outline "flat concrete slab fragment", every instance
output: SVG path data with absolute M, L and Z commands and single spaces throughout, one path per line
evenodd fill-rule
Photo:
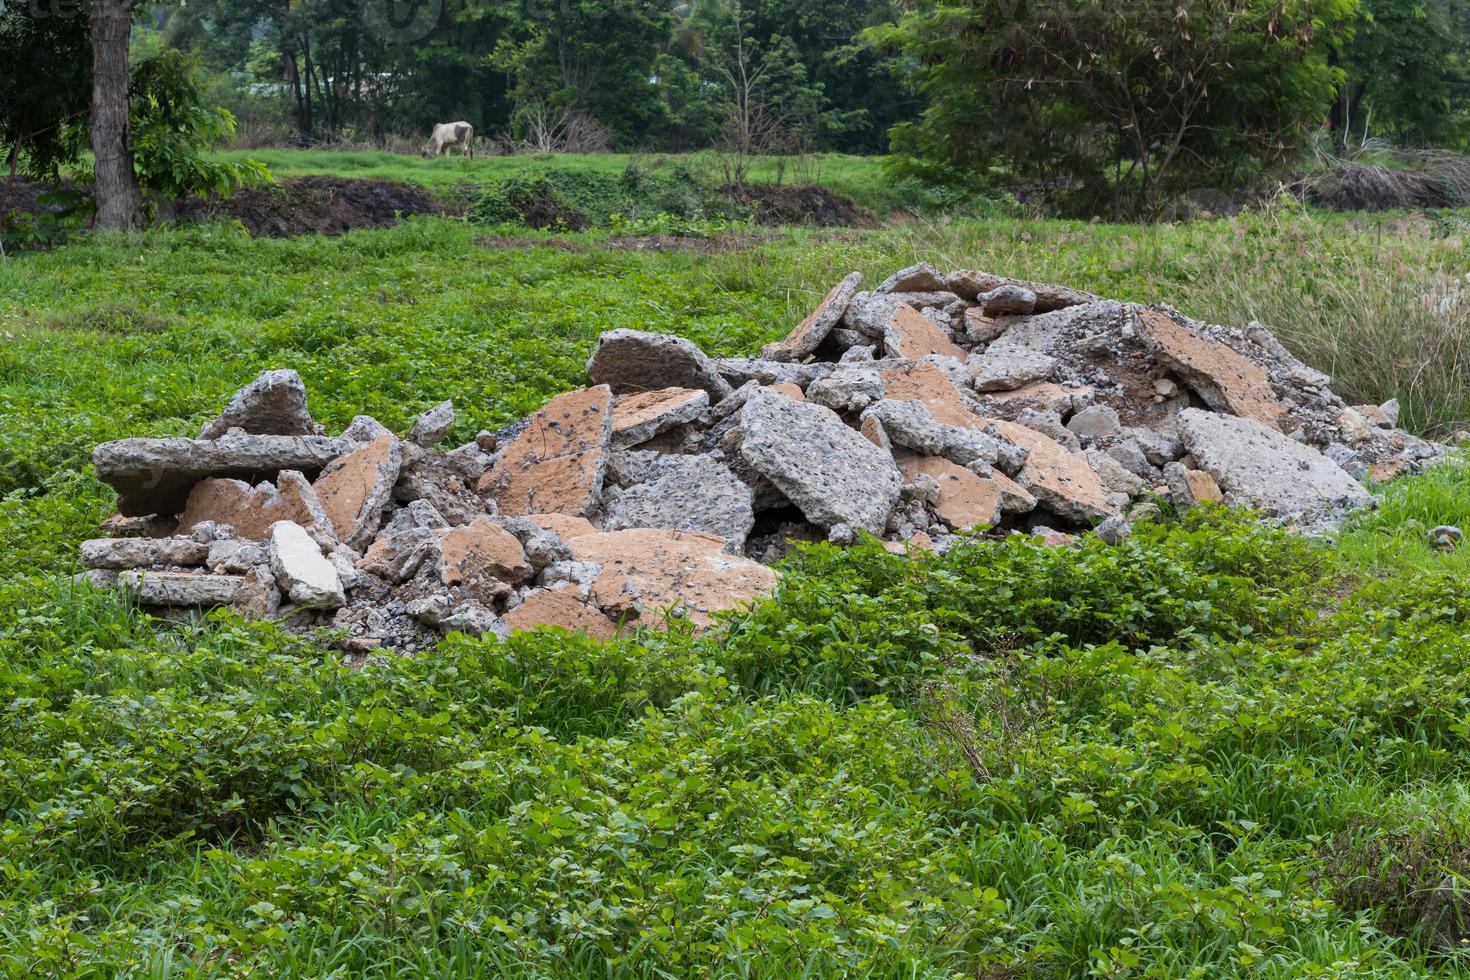
M 606 473 L 612 427 L 612 393 L 608 386 L 602 385 L 557 396 L 531 419 L 526 429 L 504 450 L 498 463 L 482 481 L 481 490 L 492 494 L 502 513 L 512 516 L 556 513 L 583 517 L 596 507 Z
M 777 577 L 771 569 L 750 560 L 725 554 L 725 540 L 712 535 L 657 529 L 641 529 L 582 536 L 567 542 L 579 561 L 596 563 L 603 568 L 592 589 L 594 603 L 623 620 L 636 620 L 641 625 L 659 627 L 663 611 L 669 610 L 701 627 L 710 625 L 714 613 L 731 609 L 769 594 L 775 588 Z
M 1229 504 L 1254 508 L 1289 521 L 1309 524 L 1372 503 L 1367 489 L 1328 457 L 1254 420 L 1189 409 L 1180 415 L 1180 432 L 1199 469 L 1212 476 Z
M 1154 348 L 1156 356 L 1184 380 L 1212 409 L 1255 420 L 1270 428 L 1281 431 L 1288 407 L 1275 395 L 1267 369 L 1218 341 L 1196 334 L 1161 311 L 1147 310 L 1139 315 L 1140 328 Z
M 991 422 L 1007 440 L 1030 451 L 1021 473 L 1021 483 L 1037 500 L 1040 505 L 1062 517 L 1080 522 L 1102 519 L 1117 513 L 1119 509 L 1107 499 L 1109 494 L 1101 479 L 1083 457 L 1075 455 L 1050 437 L 1018 424 L 1001 420 Z
M 396 437 L 387 434 L 335 462 L 314 485 L 315 492 L 338 538 L 360 552 L 371 544 L 382 524 L 383 511 L 391 502 L 393 490 L 402 469 L 403 451 Z

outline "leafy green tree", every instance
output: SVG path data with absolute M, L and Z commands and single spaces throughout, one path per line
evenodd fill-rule
M 590 120 L 610 128 L 619 144 L 635 145 L 661 121 L 663 109 L 656 83 L 659 51 L 673 29 L 674 18 L 667 4 L 658 0 L 632 0 L 611 4 L 601 0 L 564 0 L 554 10 L 535 8 L 502 38 L 486 61 L 509 78 L 516 111 L 515 126 L 520 136 L 531 130 Z
M 823 110 L 828 112 L 820 138 L 822 145 L 850 152 L 881 152 L 886 148 L 888 128 L 917 114 L 919 106 L 912 92 L 884 69 L 878 52 L 858 42 L 863 29 L 894 23 L 901 5 L 891 0 L 744 0 L 742 6 L 748 19 L 750 35 L 760 43 L 769 45 L 776 36 L 788 38 L 811 83 L 821 88 Z
M 202 151 L 234 133 L 233 117 L 205 102 L 194 77 L 192 61 L 177 51 L 165 51 L 132 67 L 120 96 L 107 92 L 108 122 L 100 126 L 95 111 L 99 97 L 95 58 L 97 17 L 55 15 L 24 5 L 0 10 L 0 64 L 0 132 L 6 140 L 10 178 L 24 166 L 26 174 L 42 179 L 58 180 L 63 168 L 82 164 L 90 128 L 94 149 L 103 138 L 116 154 L 108 160 L 94 152 L 91 176 L 100 227 L 127 229 L 141 224 L 145 189 L 173 198 L 189 194 L 226 193 L 241 185 L 270 179 L 265 168 L 251 161 L 226 163 L 209 160 Z M 111 117 L 114 101 L 128 114 L 120 127 Z M 115 34 L 123 29 L 113 22 L 107 29 Z
M 723 90 L 718 81 L 707 76 L 702 66 L 677 53 L 663 51 L 658 57 L 655 69 L 659 96 L 662 103 L 662 117 L 656 128 L 649 134 L 651 143 L 675 152 L 705 148 L 713 145 L 718 140 L 725 115 L 723 107 Z
M 1470 137 L 1470 8 L 1421 0 L 1362 0 L 1363 11 L 1350 39 L 1333 57 L 1346 73 L 1331 112 L 1331 128 L 1340 146 L 1377 133 L 1409 145 L 1465 147 Z
M 21 172 L 38 179 L 56 178 L 59 168 L 77 158 L 85 142 L 85 123 L 90 101 L 90 36 L 86 17 L 51 17 L 41 7 L 20 3 L 0 6 L 0 107 L 0 148 L 9 177 Z
M 1176 4 L 1121 4 L 1105 0 L 1058 0 L 1039 4 L 1016 0 L 972 0 L 963 4 L 925 1 L 892 27 L 872 29 L 867 36 L 929 102 L 919 123 L 894 127 L 892 144 L 902 170 L 933 181 L 972 186 L 985 184 L 996 166 L 1035 185 L 1078 213 L 1156 214 L 1171 196 L 1190 188 L 1231 186 L 1250 173 L 1292 157 L 1305 132 L 1323 119 L 1340 76 L 1325 54 L 1343 39 L 1358 7 L 1352 0 L 1181 0 Z
M 174 49 L 142 62 L 134 69 L 131 94 L 133 144 L 136 175 L 141 186 L 171 199 L 192 195 L 227 194 L 241 186 L 269 182 L 270 174 L 264 166 L 254 161 L 217 161 L 204 156 L 204 151 L 235 134 L 235 118 L 223 108 L 206 104 L 196 81 L 193 61 Z

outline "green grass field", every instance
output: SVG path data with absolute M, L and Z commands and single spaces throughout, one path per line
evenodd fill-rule
M 1438 523 L 1470 523 L 1470 468 L 1460 465 L 1384 488 L 1385 501 L 1329 550 L 1215 511 L 1140 527 L 1127 547 L 1060 550 L 982 541 L 914 563 L 873 548 L 809 550 L 785 566 L 780 593 L 701 638 L 680 633 L 600 643 L 554 633 L 491 643 L 455 638 L 430 655 L 347 670 L 312 645 L 224 617 L 178 629 L 69 583 L 77 545 L 108 512 L 109 496 L 86 468 L 93 444 L 121 436 L 190 434 L 261 368 L 295 366 L 329 427 L 368 411 L 397 429 L 445 397 L 459 406 L 458 437 L 511 420 L 577 383 L 597 333 L 623 326 L 680 333 L 719 353 L 741 353 L 786 331 L 848 270 L 879 277 L 918 259 L 1065 283 L 1233 324 L 1259 317 L 1356 400 L 1404 399 L 1408 425 L 1448 432 L 1470 417 L 1465 315 L 1434 317 L 1419 297 L 1469 270 L 1458 220 L 1321 218 L 1281 213 L 1185 227 L 935 220 L 870 232 L 784 230 L 655 251 L 601 232 L 549 237 L 434 218 L 336 239 L 250 240 L 229 226 L 157 230 L 132 241 L 95 238 L 0 263 L 0 636 L 0 974 L 17 976 L 666 977 L 1470 977 L 1470 558 L 1430 552 L 1423 532 Z
M 473 160 L 456 155 L 428 161 L 413 155 L 376 151 L 328 151 L 281 149 L 262 149 L 218 154 L 225 159 L 254 159 L 266 164 L 276 177 L 327 175 L 398 181 L 420 185 L 445 196 L 515 174 L 540 172 L 552 168 L 614 175 L 623 173 L 631 160 L 654 169 L 678 163 L 714 182 L 722 182 L 726 173 L 726 157 L 711 151 L 677 155 L 581 154 L 529 154 L 499 156 L 482 153 Z M 819 184 L 850 197 L 861 206 L 880 213 L 907 206 L 911 201 L 882 180 L 883 158 L 823 153 L 797 158 L 759 158 L 752 163 L 748 178 L 754 182 Z

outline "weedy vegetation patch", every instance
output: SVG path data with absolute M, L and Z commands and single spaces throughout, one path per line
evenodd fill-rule
M 1334 298 L 1359 300 L 1338 354 L 1296 346 L 1365 403 L 1403 394 L 1406 425 L 1444 435 L 1467 417 L 1458 348 L 1439 349 L 1408 392 L 1362 346 L 1395 325 L 1361 310 L 1412 309 L 1464 256 L 1457 231 L 1417 220 L 1392 229 L 1288 214 L 1177 228 L 962 222 L 868 232 L 782 231 L 736 252 L 603 249 L 610 232 L 561 232 L 582 249 L 480 248 L 474 224 L 431 218 L 339 238 L 253 239 L 226 225 L 152 232 L 129 244 L 99 237 L 0 264 L 0 529 L 8 554 L 0 583 L 0 973 L 51 976 L 988 976 L 1404 977 L 1469 975 L 1470 595 L 1464 553 L 1433 553 L 1426 530 L 1467 521 L 1470 481 L 1463 463 L 1381 488 L 1386 500 L 1326 546 L 1212 507 L 1138 524 L 1126 545 L 1054 549 L 975 537 L 939 556 L 813 545 L 786 559 L 777 593 L 700 635 L 681 629 L 602 642 L 555 631 L 489 642 L 454 636 L 430 653 L 347 667 L 314 643 L 222 615 L 184 625 L 159 622 L 112 596 L 71 584 L 77 546 L 107 514 L 110 496 L 85 465 L 93 444 L 127 435 L 193 434 L 231 392 L 269 366 L 300 370 L 319 421 L 338 427 L 363 410 L 398 428 L 450 396 L 462 410 L 456 438 L 510 421 L 577 383 L 596 334 L 623 326 L 685 334 L 713 353 L 741 353 L 782 335 L 851 268 L 874 275 L 918 259 L 1020 273 L 1239 324 L 1258 315 L 1291 346 L 1326 328 Z

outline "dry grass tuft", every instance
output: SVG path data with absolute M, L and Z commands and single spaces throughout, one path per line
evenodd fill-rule
M 1376 150 L 1363 159 L 1351 159 L 1327 155 L 1321 155 L 1322 168 L 1294 178 L 1283 185 L 1282 190 L 1313 205 L 1337 211 L 1378 211 L 1407 208 L 1456 208 L 1470 206 L 1470 157 L 1434 151 L 1411 152 Z

